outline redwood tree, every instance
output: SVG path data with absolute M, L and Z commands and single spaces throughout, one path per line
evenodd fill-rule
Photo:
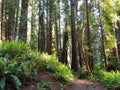
M 14 35 L 15 25 L 15 14 L 16 4 L 16 0 L 10 0 L 12 1 L 8 1 L 8 21 L 7 26 L 8 26 L 7 30 L 8 28 L 7 33 L 8 33 L 7 36 L 8 34 L 7 39 L 9 40 L 13 40 L 14 39 Z
M 27 41 L 27 23 L 28 15 L 27 17 L 28 13 L 28 0 L 22 0 L 22 4 L 21 7 L 22 5 L 21 10 L 21 14 L 20 25 L 19 36 L 19 40 L 25 42 Z
M 118 20 L 117 23 L 118 29 L 116 31 L 117 45 L 118 51 L 119 60 L 120 60 L 120 20 Z M 117 62 L 119 62 L 120 64 L 120 61 Z
M 2 35 L 1 37 L 2 33 L 1 32 L 1 26 L 2 22 L 1 24 L 2 20 L 1 22 L 2 18 L 1 20 L 2 16 L 1 14 L 2 12 L 2 0 L 0 0 L 0 42 L 1 40 Z
M 45 32 L 44 19 L 44 0 L 41 1 L 41 0 L 39 2 L 39 25 L 38 38 L 38 50 L 41 51 L 45 51 Z M 41 4 L 41 2 L 42 2 L 42 3 Z
M 91 40 L 91 35 L 90 30 L 89 17 L 89 13 L 88 0 L 85 0 L 85 6 L 86 18 L 86 22 L 87 26 L 86 24 L 87 28 L 87 38 L 88 42 L 87 40 L 88 50 L 88 61 L 91 72 L 92 72 L 93 68 L 93 64 L 94 66 L 93 61 L 92 51 Z
M 79 66 L 80 68 L 79 63 L 79 55 L 78 42 L 78 34 L 77 36 L 78 32 L 77 28 L 78 30 L 77 23 L 77 0 L 71 0 L 71 27 L 72 33 L 71 31 L 72 37 L 72 63 L 71 68 L 75 71 L 79 71 Z

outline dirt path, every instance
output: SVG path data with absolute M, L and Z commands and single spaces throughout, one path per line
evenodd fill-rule
M 70 83 L 72 84 L 68 86 L 64 89 L 67 90 L 107 90 L 107 88 L 106 88 L 101 84 L 97 82 L 93 82 L 86 80 L 74 80 Z
M 36 78 L 35 76 L 36 82 L 31 83 L 30 85 L 24 86 L 19 90 L 61 90 L 61 86 L 59 81 L 50 73 L 46 72 L 43 72 L 39 73 L 39 74 Z M 44 87 L 48 89 L 41 89 L 43 88 L 39 89 L 38 88 L 38 84 L 42 84 L 41 85 L 45 84 L 46 82 L 46 86 L 50 86 L 47 88 L 48 87 Z M 49 89 L 49 87 L 50 87 L 50 88 Z
M 70 82 L 72 83 L 68 86 L 64 87 L 64 89 L 62 89 L 61 85 L 58 80 L 54 78 L 52 74 L 45 72 L 40 73 L 37 77 L 36 76 L 37 82 L 32 83 L 29 85 L 23 87 L 19 90 L 107 90 L 102 84 L 96 82 L 92 82 L 87 80 L 74 80 Z M 38 89 L 37 85 L 39 84 L 37 83 L 40 83 L 44 81 L 51 83 L 50 84 L 51 89 L 50 88 L 46 89 Z

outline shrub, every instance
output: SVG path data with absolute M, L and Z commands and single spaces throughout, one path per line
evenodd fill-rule
M 106 86 L 107 86 L 109 90 L 114 90 L 115 85 L 116 86 L 120 86 L 120 71 L 114 71 L 108 72 L 104 70 L 103 70 L 100 68 L 95 68 L 94 73 L 94 75 L 89 78 L 91 80 L 98 81 L 102 83 Z
M 49 55 L 42 53 L 44 54 L 41 54 L 40 58 L 41 56 L 40 63 L 41 65 L 39 66 L 45 67 L 47 70 L 52 72 L 53 74 L 54 72 L 55 77 L 57 77 L 59 81 L 63 82 L 64 83 L 65 81 L 65 83 L 70 81 L 69 80 L 73 79 L 74 75 L 73 77 L 72 71 L 68 68 L 70 67 L 67 67 L 67 66 L 63 64 L 58 62 L 55 56 L 56 55 Z
M 15 56 L 20 54 L 24 54 L 29 51 L 30 51 L 30 46 L 29 45 L 22 42 L 12 41 L 5 41 L 1 43 L 0 46 L 0 55 L 1 57 L 5 57 L 11 59 L 15 57 Z
M 35 51 L 31 50 L 30 46 L 22 42 L 10 41 L 6 41 L 0 44 L 0 90 L 4 90 L 5 87 L 11 86 L 17 89 L 19 89 L 20 86 L 29 80 L 31 80 L 33 75 L 37 75 L 38 71 L 38 70 L 45 69 L 53 73 L 61 82 L 65 82 L 65 83 L 69 81 L 69 80 L 73 78 L 73 76 L 72 72 L 67 66 L 62 64 L 58 62 L 55 56 L 56 55 L 48 55 L 43 53 L 41 54 L 37 51 Z
M 16 61 L 12 60 L 14 61 L 8 62 L 9 61 L 5 58 L 1 58 L 0 56 L 0 73 L 1 71 L 0 76 L 0 80 L 1 78 L 0 83 L 0 89 L 4 90 L 4 88 L 7 84 L 11 83 L 18 89 L 20 85 L 21 87 L 21 83 L 19 79 L 16 75 L 16 74 L 19 70 L 18 71 L 16 67 L 17 65 Z
M 22 84 L 21 80 L 22 81 L 25 81 L 25 78 L 29 75 L 27 74 L 31 74 L 33 69 L 31 66 L 32 61 L 31 58 L 34 58 L 29 55 L 30 53 L 31 52 L 32 52 L 29 46 L 29 45 L 22 43 L 24 42 L 9 41 L 5 41 L 1 43 L 0 46 L 0 89 L 2 89 L 2 90 L 6 87 L 8 87 L 5 85 L 10 85 L 8 84 L 12 83 L 12 86 L 18 89 Z M 31 68 L 28 68 L 29 67 Z

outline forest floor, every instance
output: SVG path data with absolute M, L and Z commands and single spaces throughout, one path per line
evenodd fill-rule
M 29 84 L 20 88 L 20 90 L 106 90 L 108 89 L 101 84 L 97 82 L 94 82 L 86 80 L 81 80 L 75 79 L 77 80 L 72 80 L 70 84 L 66 86 L 65 86 L 61 84 L 60 83 L 53 75 L 47 72 L 42 72 L 37 76 L 35 77 L 36 81 L 34 82 L 32 82 Z M 39 88 L 41 86 L 44 88 Z M 46 88 L 48 89 L 43 89 Z

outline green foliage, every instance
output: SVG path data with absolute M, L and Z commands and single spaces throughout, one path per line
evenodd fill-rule
M 116 62 L 115 58 L 113 56 L 113 61 L 112 59 L 110 60 L 108 65 L 107 68 L 108 68 L 107 71 L 109 71 L 113 70 L 114 71 L 119 70 L 120 72 L 120 64 Z
M 87 70 L 85 65 L 81 68 L 80 73 L 79 79 L 80 77 L 80 79 L 84 79 L 88 78 L 89 72 Z
M 119 8 L 120 4 L 120 0 L 102 0 L 102 2 L 101 0 L 99 4 L 101 9 L 101 10 L 103 13 L 102 18 L 102 22 L 104 27 L 105 33 L 105 38 L 106 42 L 105 43 L 106 53 L 109 54 L 110 50 L 111 49 L 115 47 L 116 46 L 116 42 L 115 31 L 117 27 L 116 26 L 114 23 L 118 20 L 119 20 L 119 16 L 120 6 Z
M 3 90 L 4 90 L 5 87 L 11 86 L 11 85 L 17 89 L 19 89 L 20 86 L 26 82 L 32 80 L 33 75 L 37 75 L 39 70 L 43 69 L 52 72 L 61 82 L 65 82 L 65 83 L 69 81 L 69 80 L 73 78 L 72 72 L 67 66 L 62 64 L 58 62 L 55 56 L 56 55 L 49 55 L 42 53 L 41 55 L 38 51 L 34 51 L 30 49 L 29 45 L 25 44 L 21 42 L 11 41 L 6 41 L 0 44 L 0 89 Z M 10 82 L 12 83 L 9 83 Z
M 22 80 L 20 79 L 23 79 L 27 77 L 26 73 L 31 70 L 31 66 L 30 68 L 26 67 L 28 68 L 26 69 L 30 69 L 25 71 L 24 69 L 25 65 L 28 66 L 28 64 L 27 63 L 30 58 L 28 54 L 31 50 L 29 46 L 28 45 L 21 42 L 11 41 L 12 42 L 8 41 L 4 41 L 6 42 L 2 42 L 0 45 L 0 77 L 1 81 L 0 86 L 1 89 L 4 89 L 9 83 L 10 82 L 12 83 L 14 87 L 18 89 L 22 84 L 21 82 Z M 23 64 L 24 61 L 24 66 Z
M 50 83 L 46 81 L 41 82 L 43 83 L 38 83 L 37 86 L 38 90 L 52 90 L 51 87 Z
M 48 55 L 43 53 L 42 55 L 41 53 L 41 57 L 40 62 L 42 63 L 40 63 L 42 67 L 46 67 L 47 70 L 53 72 L 55 76 L 56 77 L 57 77 L 59 81 L 64 82 L 69 82 L 69 79 L 70 81 L 73 77 L 72 71 L 69 69 L 70 68 L 65 65 L 58 62 L 55 56 L 56 55 Z
M 5 82 L 6 78 L 4 77 L 3 77 L 0 82 L 0 89 L 2 89 L 3 90 L 5 86 Z
M 99 65 L 96 65 L 100 67 L 96 68 L 95 67 L 94 73 L 95 74 L 88 79 L 90 79 L 96 81 L 98 81 L 102 83 L 106 86 L 107 86 L 109 90 L 114 90 L 115 85 L 116 86 L 120 86 L 120 72 L 118 71 L 114 71 L 108 72 L 104 70 L 103 71 Z
M 1 58 L 0 61 L 2 63 L 0 65 L 1 68 L 0 68 L 0 71 L 1 73 L 0 74 L 1 81 L 0 81 L 0 87 L 3 90 L 6 85 L 7 82 L 14 82 L 14 84 L 16 88 L 19 88 L 19 86 L 21 86 L 21 83 L 18 77 L 16 76 L 16 74 L 19 71 L 17 70 L 16 65 L 17 65 L 16 61 L 13 60 L 13 61 L 10 62 L 8 59 L 5 58 Z M 8 81 L 7 81 L 8 80 Z
M 1 45 L 0 43 L 0 56 L 4 57 L 9 58 L 12 58 L 18 54 L 22 54 L 27 53 L 25 52 L 30 50 L 30 49 L 29 45 L 23 43 L 23 42 L 9 41 L 4 41 L 4 43 L 3 41 Z M 12 57 L 10 57 L 10 56 L 11 56 Z
M 11 78 L 13 78 L 14 84 L 15 84 L 17 89 L 19 89 L 20 85 L 21 87 L 21 82 L 18 77 L 14 75 L 10 75 Z

